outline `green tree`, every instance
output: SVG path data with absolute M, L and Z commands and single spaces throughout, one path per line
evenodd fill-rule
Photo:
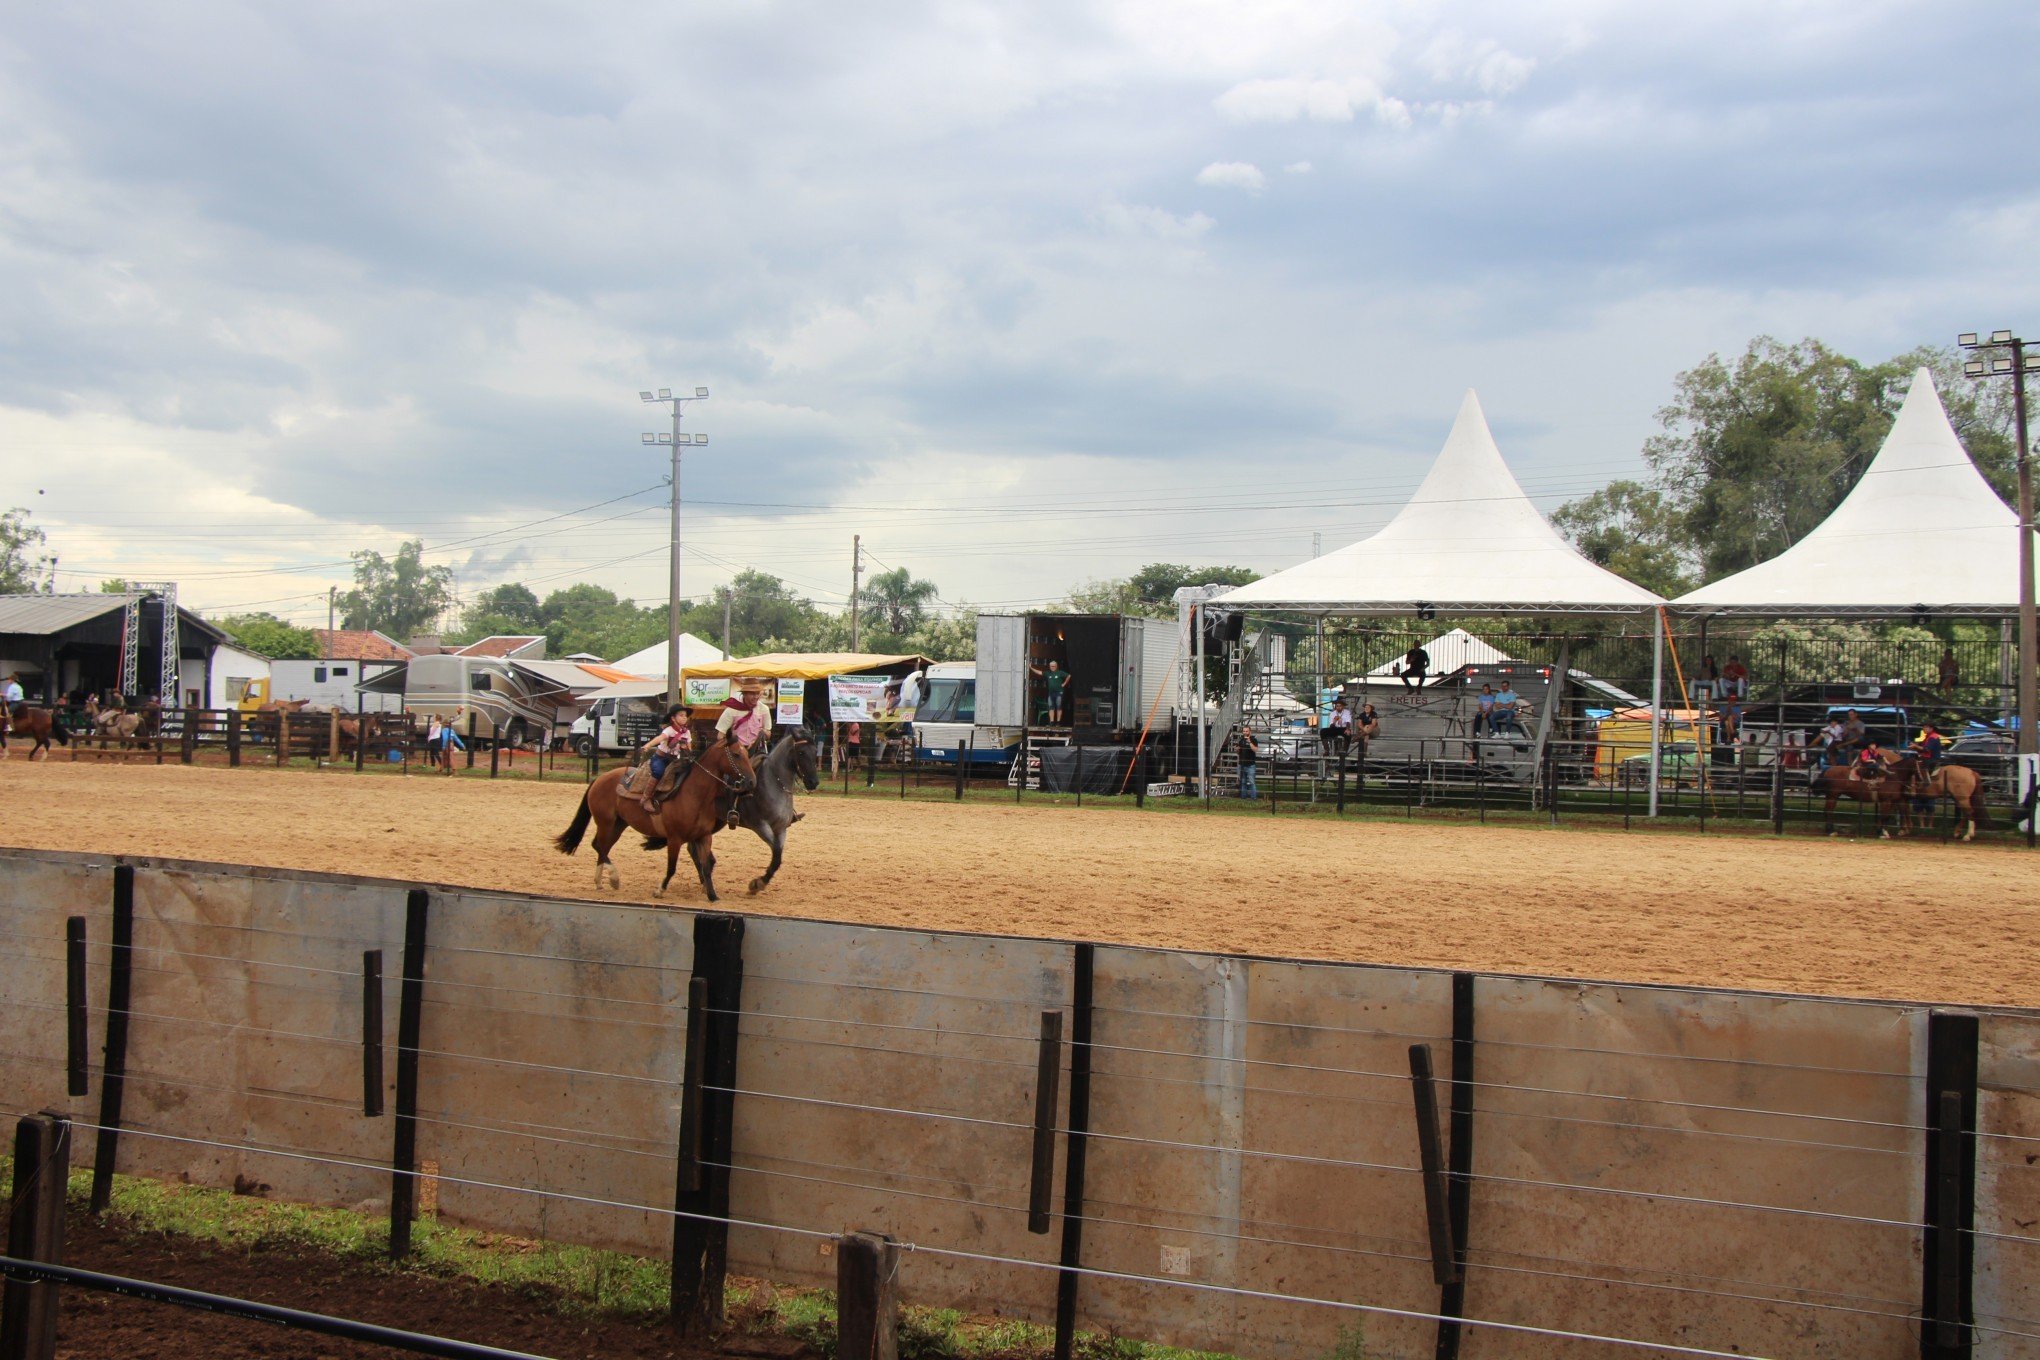
M 1631 581 L 1670 599 L 1693 588 L 1689 550 L 1680 519 L 1662 493 L 1635 481 L 1617 479 L 1600 491 L 1561 506 L 1552 516 L 1554 525 L 1591 561 Z
M 274 660 L 293 659 L 319 659 L 320 651 L 316 638 L 311 631 L 293 626 L 267 612 L 222 617 L 215 622 L 241 647 Z
M 682 628 L 708 641 L 721 642 L 726 601 L 730 626 L 730 654 L 746 655 L 775 650 L 822 650 L 808 644 L 825 615 L 774 575 L 745 569 L 727 585 L 716 589 L 708 599 L 683 613 Z
M 915 579 L 907 568 L 901 567 L 890 571 L 872 574 L 859 591 L 859 602 L 864 615 L 880 631 L 903 637 L 918 628 L 925 618 L 929 604 L 938 598 L 938 589 L 934 582 Z
M 601 586 L 582 582 L 550 593 L 537 610 L 536 627 L 547 635 L 550 655 L 562 656 L 585 652 L 612 660 L 648 646 L 664 636 L 665 609 L 647 610 Z
M 463 612 L 460 624 L 448 637 L 446 641 L 462 645 L 495 635 L 530 635 L 545 631 L 540 602 L 529 588 L 519 583 L 505 583 L 481 592 Z
M 1715 354 L 1675 379 L 1675 399 L 1657 414 L 1663 431 L 1647 440 L 1643 451 L 1663 503 L 1705 579 L 1716 579 L 1776 556 L 1816 527 L 1849 492 L 1879 449 L 1918 365 L 1935 371 L 1944 404 L 1986 476 L 2002 489 L 2010 456 L 2001 399 L 1960 377 L 1956 359 L 1943 351 L 1921 348 L 1880 364 L 1864 364 L 1809 338 L 1790 346 L 1759 336 L 1732 365 Z M 1592 520 L 1591 508 L 1581 506 L 1579 516 Z
M 1151 563 L 1140 569 L 1130 580 L 1134 596 L 1134 607 L 1129 611 L 1165 618 L 1177 617 L 1174 593 L 1181 587 L 1209 585 L 1243 586 L 1261 578 L 1260 573 L 1238 566 L 1189 567 L 1171 563 Z
M 338 597 L 346 629 L 373 629 L 403 641 L 423 630 L 448 607 L 452 599 L 453 571 L 447 566 L 428 566 L 422 562 L 422 541 L 412 540 L 403 543 L 392 560 L 370 549 L 353 553 L 355 588 Z
M 0 515 L 0 593 L 48 593 L 54 588 L 55 560 L 42 550 L 47 542 L 44 532 L 29 522 L 29 510 L 17 507 Z

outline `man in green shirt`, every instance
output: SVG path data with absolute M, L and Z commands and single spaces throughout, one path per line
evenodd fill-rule
M 1034 674 L 1043 676 L 1047 693 L 1050 725 L 1059 725 L 1063 723 L 1064 695 L 1071 674 L 1061 669 L 1058 661 L 1050 660 L 1045 672 L 1037 668 L 1032 669 Z

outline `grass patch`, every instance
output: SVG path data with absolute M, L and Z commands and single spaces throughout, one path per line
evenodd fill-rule
M 670 1310 L 670 1267 L 664 1260 L 586 1247 L 468 1230 L 422 1216 L 413 1224 L 411 1256 L 403 1263 L 389 1261 L 386 1219 L 345 1209 L 301 1205 L 225 1190 L 117 1174 L 111 1194 L 111 1224 L 121 1232 L 169 1234 L 234 1252 L 290 1250 L 333 1257 L 392 1274 L 424 1274 L 497 1287 L 568 1315 L 611 1317 L 647 1325 L 662 1325 Z M 1053 1352 L 1053 1330 L 1030 1322 L 910 1305 L 902 1309 L 899 1351 L 904 1360 L 1042 1360 Z M 830 1289 L 777 1286 L 735 1276 L 726 1287 L 725 1304 L 731 1331 L 796 1340 L 832 1360 L 836 1353 L 836 1298 Z M 1074 1353 L 1082 1360 L 1233 1360 L 1228 1356 L 1184 1350 L 1105 1334 L 1078 1333 Z M 92 1172 L 74 1168 L 67 1183 L 67 1209 L 80 1216 L 88 1211 Z M 0 1186 L 12 1185 L 12 1157 L 0 1152 Z

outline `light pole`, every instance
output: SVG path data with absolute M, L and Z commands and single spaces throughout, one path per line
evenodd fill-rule
M 672 426 L 671 433 L 644 433 L 640 439 L 644 445 L 671 445 L 671 530 L 667 662 L 668 677 L 667 700 L 669 705 L 680 703 L 681 679 L 679 639 L 680 628 L 681 575 L 681 449 L 691 444 L 707 444 L 707 434 L 682 435 L 681 427 L 682 410 L 685 403 L 708 398 L 709 389 L 697 386 L 692 396 L 676 396 L 670 388 L 639 392 L 645 403 L 670 404 Z
M 2023 756 L 2036 753 L 2036 725 L 2040 725 L 2040 714 L 2036 714 L 2036 620 L 2033 535 L 2034 514 L 2025 395 L 2025 376 L 2028 371 L 2040 372 L 2040 354 L 2026 355 L 2023 340 L 2008 330 L 1997 330 L 1982 339 L 1977 332 L 1959 335 L 1958 344 L 1969 351 L 2009 350 L 2009 354 L 1994 354 L 1965 361 L 1964 372 L 1970 377 L 2011 376 L 2014 388 L 2019 545 L 2019 597 L 2020 623 L 2017 709 L 2019 717 L 2014 750 Z

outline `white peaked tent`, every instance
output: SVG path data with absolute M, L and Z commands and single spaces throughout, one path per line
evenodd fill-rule
M 1459 614 L 1630 614 L 1663 605 L 1662 598 L 1592 563 L 1569 544 L 1531 503 L 1501 457 L 1474 391 L 1468 390 L 1443 449 L 1415 494 L 1388 525 L 1369 538 L 1226 593 L 1211 602 L 1218 607 L 1355 615 L 1405 612 L 1421 608 Z
M 1467 666 L 1492 667 L 1513 660 L 1510 656 L 1461 628 L 1454 628 L 1422 644 L 1431 664 L 1429 675 L 1435 677 L 1446 676 Z M 1398 675 L 1404 658 L 1397 657 L 1368 671 L 1369 676 L 1386 678 Z
M 1779 556 L 1693 591 L 1673 603 L 1680 612 L 1818 616 L 1936 614 L 2002 616 L 2017 609 L 2019 590 L 2018 517 L 1990 487 L 1958 441 L 1926 368 L 1920 368 L 1880 450 L 1851 492 L 1820 525 Z
M 612 663 L 612 668 L 661 682 L 661 690 L 666 677 L 668 643 L 663 639 Z M 682 673 L 691 667 L 720 661 L 725 657 L 720 648 L 684 631 L 679 636 Z

